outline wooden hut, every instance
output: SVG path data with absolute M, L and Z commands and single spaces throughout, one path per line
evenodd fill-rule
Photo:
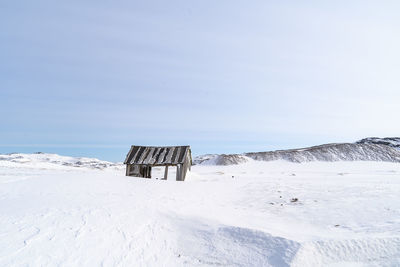
M 147 178 L 151 178 L 151 173 L 152 167 L 161 166 L 165 166 L 164 179 L 167 179 L 169 166 L 176 166 L 177 169 L 176 174 L 176 181 L 184 181 L 186 176 L 187 171 L 191 169 L 192 160 L 190 146 L 178 146 L 162 147 L 140 146 L 133 145 L 128 153 L 124 162 L 126 165 L 126 176 L 131 176 Z

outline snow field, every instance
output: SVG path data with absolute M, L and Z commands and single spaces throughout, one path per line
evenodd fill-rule
M 3 160 L 0 164 L 0 266 L 223 266 L 400 266 L 400 164 L 376 162 L 314 162 L 298 164 L 278 161 L 272 162 L 250 162 L 234 166 L 193 166 L 192 171 L 185 182 L 175 182 L 171 167 L 168 181 L 125 177 L 123 168 L 113 167 L 102 170 L 64 166 L 46 163 L 22 163 Z M 157 168 L 153 176 L 163 177 L 163 168 Z

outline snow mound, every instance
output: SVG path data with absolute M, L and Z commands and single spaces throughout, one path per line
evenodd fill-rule
M 177 239 L 178 246 L 177 251 L 180 251 L 179 257 L 183 259 L 184 266 L 260 266 L 289 266 L 300 247 L 300 243 L 281 237 L 274 236 L 265 232 L 249 228 L 218 224 L 202 220 L 194 219 L 179 220 L 181 221 L 175 221 L 173 225 L 179 229 L 179 235 Z
M 2 166 L 11 164 L 12 165 L 18 166 L 22 164 L 23 166 L 28 167 L 50 168 L 61 167 L 75 167 L 95 169 L 117 168 L 118 169 L 123 167 L 122 163 L 115 163 L 101 160 L 93 158 L 61 156 L 56 154 L 52 154 L 37 152 L 39 153 L 29 154 L 16 153 L 8 154 L 0 154 L 0 163 Z
M 370 238 L 358 239 L 336 240 L 322 240 L 303 244 L 295 256 L 291 266 L 295 267 L 306 266 L 398 266 L 400 263 L 400 237 L 387 237 L 385 238 Z

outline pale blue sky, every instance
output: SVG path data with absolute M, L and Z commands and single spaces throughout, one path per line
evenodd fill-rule
M 144 1 L 6 1 L 0 1 L 0 153 L 40 151 L 79 156 L 91 156 L 114 161 L 122 160 L 131 144 L 160 145 L 191 144 L 194 154 L 243 152 L 298 147 L 330 142 L 353 141 L 368 136 L 399 136 L 400 92 L 400 1 Z

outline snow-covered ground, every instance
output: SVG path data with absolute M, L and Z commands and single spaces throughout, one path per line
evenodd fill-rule
M 78 168 L 53 159 L 57 155 L 49 155 L 50 160 L 39 160 L 47 156 L 22 155 L 18 160 L 0 159 L 0 266 L 400 266 L 400 164 L 384 162 L 322 162 L 292 163 L 280 161 L 264 162 L 250 161 L 244 164 L 229 166 L 193 166 L 192 171 L 184 182 L 126 177 L 122 166 L 117 164 L 101 169 L 86 166 Z M 158 168 L 152 176 L 163 177 L 163 169 Z M 175 175 L 170 171 L 169 175 L 172 179 Z

